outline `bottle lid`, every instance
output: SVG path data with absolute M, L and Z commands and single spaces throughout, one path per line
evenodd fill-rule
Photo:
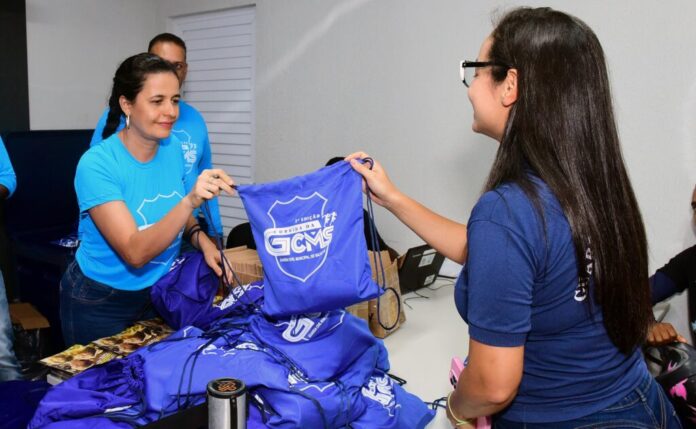
M 220 398 L 234 398 L 243 395 L 246 391 L 245 383 L 241 380 L 232 378 L 221 378 L 210 381 L 207 386 L 207 392 L 209 396 Z

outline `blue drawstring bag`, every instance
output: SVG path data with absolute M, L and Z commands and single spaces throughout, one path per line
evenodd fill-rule
M 214 321 L 232 314 L 248 313 L 263 300 L 263 284 L 257 283 L 235 287 L 222 302 L 214 305 L 214 299 L 218 289 L 219 279 L 207 264 L 201 252 L 189 252 L 176 259 L 168 272 L 154 284 L 151 290 L 151 300 L 155 309 L 168 325 L 177 330 L 185 326 L 195 326 L 202 329 L 207 329 Z
M 292 377 L 285 389 L 276 389 L 261 387 L 254 391 L 262 398 L 265 405 L 277 412 L 268 419 L 268 426 L 276 428 L 308 428 L 325 429 L 349 427 L 350 423 L 364 414 L 367 406 L 361 395 L 362 387 L 369 379 L 374 370 L 379 351 L 373 347 L 357 359 L 352 366 L 338 376 L 326 381 L 309 381 L 300 377 Z
M 373 348 L 378 351 L 377 361 L 372 363 L 372 368 L 377 367 L 385 370 L 389 368 L 387 351 L 382 341 L 373 336 L 364 321 L 343 310 L 338 310 L 330 312 L 292 316 L 286 319 L 270 320 L 260 315 L 251 319 L 250 330 L 259 339 L 279 351 L 302 367 L 309 378 L 317 380 L 332 380 L 351 367 L 366 353 Z
M 52 423 L 79 419 L 97 416 L 103 417 L 107 414 L 114 412 L 131 412 L 138 415 L 138 409 L 144 392 L 143 359 L 136 354 L 126 359 L 118 359 L 109 361 L 102 365 L 94 367 L 63 382 L 49 390 L 41 401 L 28 427 L 30 429 L 42 428 Z
M 358 429 L 424 429 L 435 416 L 435 412 L 416 396 L 409 393 L 399 385 L 394 382 L 389 375 L 382 371 L 376 370 L 362 388 L 362 396 L 367 407 L 365 413 L 359 418 L 351 422 L 351 428 Z
M 362 202 L 361 177 L 347 162 L 340 162 L 306 175 L 267 184 L 238 186 L 237 190 L 245 206 L 264 271 L 265 300 L 262 309 L 270 317 L 281 317 L 297 314 L 335 310 L 379 296 L 383 290 L 372 280 L 365 239 Z

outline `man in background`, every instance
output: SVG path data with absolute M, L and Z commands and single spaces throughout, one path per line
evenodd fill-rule
M 688 310 L 692 340 L 696 337 L 696 244 L 673 257 L 666 265 L 659 269 L 650 279 L 653 304 L 663 301 L 677 294 L 689 289 L 688 304 Z M 676 340 L 686 342 L 686 339 L 679 335 L 670 323 L 655 323 L 649 333 L 647 340 L 648 345 L 656 345 L 669 343 Z M 696 186 L 692 194 L 691 203 L 693 214 L 692 222 L 696 227 Z

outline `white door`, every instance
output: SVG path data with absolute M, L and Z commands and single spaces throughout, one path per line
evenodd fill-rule
M 208 129 L 214 167 L 223 169 L 234 178 L 237 183 L 252 183 L 254 178 L 254 103 L 255 47 L 255 7 L 243 7 L 170 18 L 170 31 L 182 38 L 187 46 L 188 73 L 183 91 L 184 99 L 199 110 L 205 119 Z M 234 225 L 248 221 L 239 197 L 221 196 L 220 209 L 225 237 Z

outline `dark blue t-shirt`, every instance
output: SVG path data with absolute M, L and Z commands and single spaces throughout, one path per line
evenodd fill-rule
M 623 397 L 646 376 L 647 370 L 638 350 L 628 356 L 622 354 L 612 343 L 603 324 L 601 309 L 579 285 L 578 271 L 570 226 L 558 201 L 543 182 L 535 178 L 545 219 L 541 220 L 530 200 L 519 186 L 507 184 L 484 194 L 473 209 L 468 225 L 468 259 L 457 282 L 455 293 L 457 308 L 469 327 L 469 337 L 483 344 L 502 347 L 524 346 L 524 370 L 517 396 L 501 416 L 507 420 L 542 423 L 567 420 L 587 415 L 605 408 Z

